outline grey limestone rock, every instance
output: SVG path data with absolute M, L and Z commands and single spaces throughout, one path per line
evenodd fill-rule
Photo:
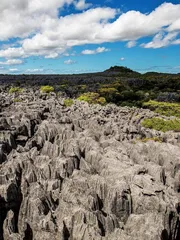
M 0 92 L 1 105 L 0 120 L 0 240 L 118 240 L 180 240 L 180 135 L 176 132 L 163 133 L 141 127 L 141 120 L 146 117 L 152 117 L 157 114 L 147 110 L 125 107 L 121 108 L 110 104 L 103 107 L 99 105 L 88 105 L 87 103 L 75 101 L 71 107 L 64 107 L 62 98 L 52 94 L 48 96 L 41 95 L 37 92 L 25 91 L 21 95 L 21 102 L 13 102 L 13 96 L 6 93 Z M 146 142 L 137 140 L 145 137 L 149 138 L 158 137 L 164 139 L 162 143 L 151 140 Z

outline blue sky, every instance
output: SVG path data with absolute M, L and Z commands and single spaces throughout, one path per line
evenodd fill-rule
M 0 74 L 19 74 L 23 73 L 28 74 L 45 74 L 49 73 L 56 74 L 91 72 L 102 71 L 114 65 L 125 66 L 137 71 L 142 72 L 152 71 L 176 73 L 180 72 L 180 1 L 170 1 L 166 2 L 159 0 L 143 1 L 145 0 L 128 0 L 124 1 L 110 0 L 49 0 L 1 0 L 0 5 Z

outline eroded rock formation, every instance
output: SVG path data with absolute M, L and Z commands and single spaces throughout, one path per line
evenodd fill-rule
M 0 98 L 1 111 L 0 116 L 0 240 L 118 240 L 180 240 L 180 138 L 179 133 L 163 133 L 143 128 L 140 121 L 146 117 L 158 115 L 148 110 L 127 107 L 121 108 L 114 105 L 108 105 L 104 107 L 76 101 L 71 107 L 65 107 L 62 99 L 54 94 L 44 95 L 29 90 L 22 93 L 20 102 L 13 102 L 13 97 L 6 93 L 1 93 Z M 138 140 L 145 137 L 150 138 L 161 137 L 162 142 L 149 141 L 145 142 Z

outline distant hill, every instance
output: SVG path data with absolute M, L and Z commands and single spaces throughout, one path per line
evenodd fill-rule
M 108 69 L 103 72 L 119 72 L 126 73 L 130 73 L 135 72 L 129 68 L 121 66 L 113 66 Z
M 103 72 L 106 74 L 111 75 L 127 76 L 130 77 L 136 77 L 142 75 L 138 72 L 134 71 L 129 68 L 122 66 L 113 66 Z

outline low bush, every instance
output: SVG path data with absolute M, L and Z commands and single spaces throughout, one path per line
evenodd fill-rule
M 163 141 L 163 139 L 159 137 L 154 137 L 150 138 L 138 138 L 135 140 L 145 143 L 149 141 L 153 141 L 162 143 Z
M 97 103 L 101 105 L 105 105 L 106 103 L 106 99 L 104 97 L 100 97 L 97 99 Z
M 143 107 L 147 108 L 153 111 L 162 115 L 169 116 L 174 116 L 180 118 L 180 103 L 175 103 L 163 102 L 159 102 L 151 100 L 150 101 L 143 103 Z
M 87 85 L 83 84 L 85 85 L 79 85 L 77 86 L 81 89 L 79 90 L 85 90 L 87 87 Z
M 54 92 L 54 87 L 47 85 L 46 86 L 42 86 L 40 87 L 40 91 L 43 93 L 47 93 Z
M 100 95 L 105 98 L 108 102 L 114 102 L 117 97 L 118 95 L 119 97 L 119 93 L 117 89 L 113 87 L 102 87 L 104 88 L 100 88 L 99 91 Z
M 166 120 L 159 118 L 153 118 L 149 119 L 144 119 L 141 124 L 143 124 L 141 125 L 147 128 L 153 129 L 164 132 L 169 131 L 175 131 L 179 132 L 180 130 L 180 120 L 176 119 L 170 120 Z
M 115 82 L 107 84 L 100 84 L 100 87 L 103 88 L 113 88 L 117 89 L 117 88 L 122 86 L 123 85 L 119 82 L 121 81 L 115 81 Z
M 62 84 L 59 86 L 59 90 L 63 91 L 64 90 L 69 86 L 66 84 Z
M 83 94 L 77 98 L 79 101 L 83 101 L 87 102 L 91 104 L 99 104 L 103 105 L 106 104 L 106 99 L 103 97 L 99 97 L 101 96 L 97 93 L 92 92 L 88 92 Z
M 72 99 L 65 99 L 64 101 L 64 105 L 67 107 L 69 107 L 73 105 L 74 103 Z
M 15 93 L 19 93 L 23 92 L 24 89 L 19 87 L 11 87 L 9 90 L 9 92 L 10 94 Z
M 14 102 L 22 102 L 23 100 L 18 98 L 14 98 L 13 101 Z

